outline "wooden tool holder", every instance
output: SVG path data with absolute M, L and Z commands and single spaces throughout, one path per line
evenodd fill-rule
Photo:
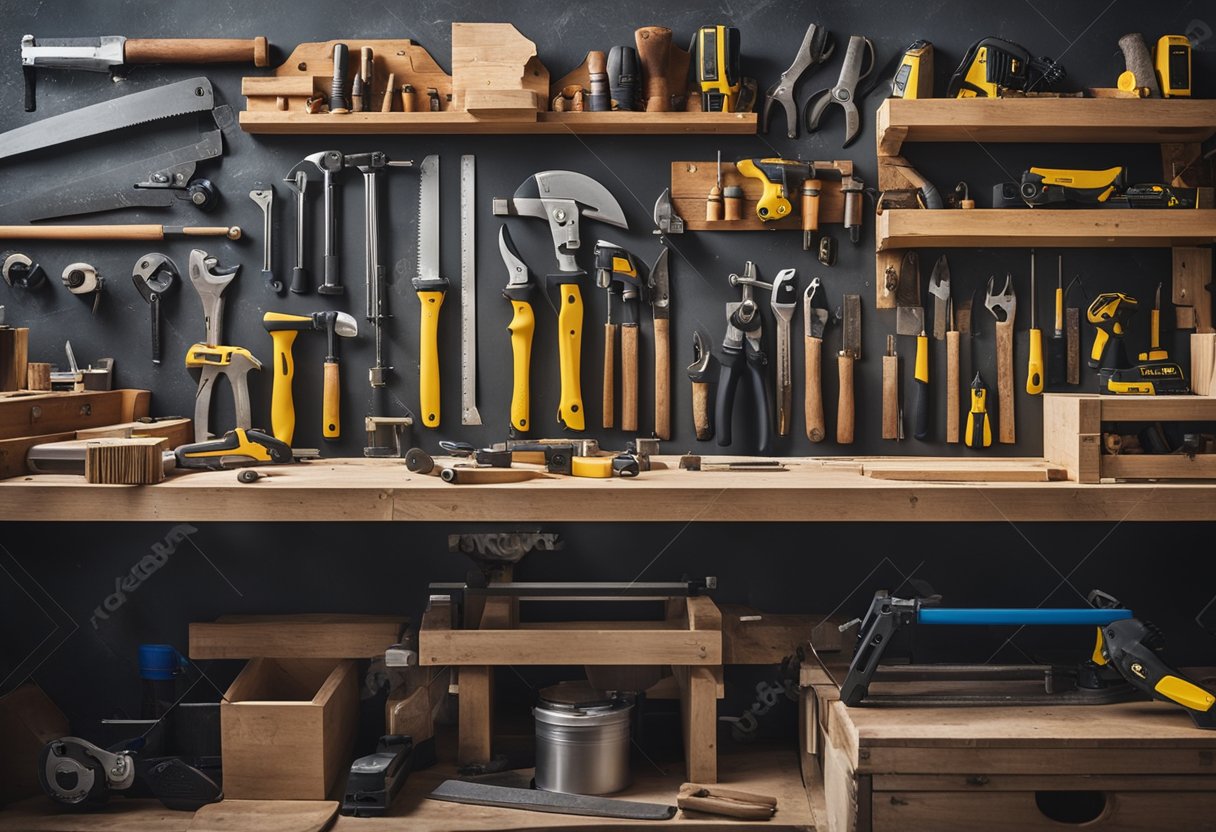
M 447 74 L 424 48 L 407 39 L 347 39 L 299 44 L 271 76 L 245 76 L 241 88 L 248 101 L 238 120 L 245 132 L 264 134 L 549 133 L 662 134 L 703 133 L 752 134 L 756 129 L 756 113 L 646 112 L 550 112 L 551 89 L 549 72 L 537 56 L 536 45 L 509 23 L 452 23 L 452 74 Z M 359 71 L 361 47 L 373 48 L 373 88 L 364 91 L 370 103 L 367 111 L 329 114 L 327 105 L 333 71 L 333 47 L 344 42 L 349 48 L 348 80 Z M 671 73 L 679 71 L 681 53 L 684 61 L 678 89 L 686 85 L 688 53 L 672 46 Z M 558 84 L 587 84 L 585 63 L 561 79 Z M 401 89 L 411 85 L 412 112 L 404 110 Z M 433 111 L 428 90 L 434 91 L 438 109 Z M 317 112 L 309 112 L 309 99 L 319 102 Z M 386 91 L 390 110 L 383 110 Z M 387 90 L 390 77 L 394 91 Z
M 760 220 L 756 213 L 756 207 L 764 189 L 760 180 L 744 176 L 737 171 L 735 163 L 722 161 L 722 187 L 738 186 L 743 189 L 744 196 L 739 220 L 707 220 L 705 207 L 707 194 L 717 181 L 717 160 L 702 161 L 674 161 L 671 165 L 671 197 L 673 209 L 683 219 L 687 231 L 773 231 L 784 230 L 801 232 L 801 215 L 797 213 L 783 219 L 766 222 Z M 844 223 L 844 198 L 839 180 L 823 177 L 820 200 L 820 225 Z M 795 192 L 788 197 L 797 207 L 801 195 Z
M 420 665 L 458 667 L 459 715 L 458 762 L 465 763 L 491 760 L 493 673 L 496 666 L 669 666 L 673 674 L 647 690 L 647 698 L 677 698 L 681 699 L 687 779 L 711 784 L 717 781 L 717 700 L 723 696 L 723 645 L 721 612 L 708 596 L 669 598 L 664 621 L 519 622 L 519 598 L 493 595 L 484 599 L 484 605 L 469 595 L 464 610 L 464 628 L 453 627 L 451 601 L 434 598 L 422 619 L 419 637 Z

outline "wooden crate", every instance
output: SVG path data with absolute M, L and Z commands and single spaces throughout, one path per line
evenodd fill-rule
M 1102 448 L 1102 424 L 1119 422 L 1216 421 L 1216 398 L 1203 396 L 1104 396 L 1093 394 L 1044 394 L 1044 456 L 1047 461 L 1067 469 L 1069 479 L 1083 483 L 1096 483 L 1106 479 L 1216 479 L 1216 454 L 1184 455 L 1104 454 Z
M 808 760 L 821 766 L 826 832 L 884 832 L 932 829 L 936 832 L 969 832 L 976 829 L 1025 832 L 1079 828 L 1098 832 L 1160 828 L 1167 817 L 1171 829 L 1212 830 L 1216 803 L 1216 732 L 1197 729 L 1179 708 L 1165 703 L 1143 702 L 1088 706 L 926 707 L 847 707 L 838 700 L 837 689 L 818 668 L 803 668 L 806 720 L 817 736 L 814 757 L 804 751 L 804 777 Z
M 348 766 L 358 717 L 358 687 L 354 660 L 299 659 L 289 660 L 252 658 L 228 689 L 221 705 L 221 735 L 225 796 L 232 799 L 323 800 L 329 795 L 343 769 Z

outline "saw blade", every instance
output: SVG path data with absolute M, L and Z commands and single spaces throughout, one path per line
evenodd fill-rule
M 211 82 L 206 77 L 198 77 L 95 104 L 25 125 L 0 135 L 0 159 L 10 158 L 30 151 L 52 147 L 79 139 L 98 135 L 124 128 L 182 115 L 213 110 L 215 106 Z
M 896 292 L 896 331 L 898 335 L 918 336 L 923 329 L 924 312 L 921 304 L 919 258 L 916 251 L 907 251 L 901 264 Z
M 419 281 L 432 282 L 440 280 L 439 271 L 439 155 L 429 155 L 424 158 L 420 167 L 419 208 L 418 212 L 417 277 Z
M 462 425 L 481 425 L 482 421 L 476 404 L 476 310 L 475 217 L 476 179 L 475 156 L 464 154 L 461 158 L 460 182 L 461 246 L 461 401 Z

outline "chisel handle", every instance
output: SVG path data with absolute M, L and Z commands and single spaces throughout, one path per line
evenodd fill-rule
M 960 361 L 960 333 L 956 331 L 946 331 L 947 360 L 946 435 L 946 443 L 958 443 L 960 439 L 960 384 L 961 380 Z
M 886 440 L 899 439 L 899 359 L 897 355 L 883 355 L 882 360 L 882 438 Z
M 436 291 L 419 291 L 418 295 L 420 303 L 419 368 L 419 382 L 421 415 L 423 426 L 436 429 L 440 423 L 440 373 L 437 342 L 439 313 L 444 299 L 444 292 Z
M 511 337 L 513 364 L 513 385 L 510 409 L 510 423 L 513 430 L 522 433 L 530 430 L 530 359 L 535 323 L 534 313 L 531 305 L 528 301 L 512 300 L 513 317 L 508 327 Z
M 281 329 L 271 332 L 274 352 L 274 364 L 271 409 L 272 432 L 275 437 L 290 446 L 294 437 L 295 415 L 292 386 L 294 375 L 294 364 L 292 348 L 298 334 L 296 330 Z
M 638 407 L 639 373 L 638 342 L 639 327 L 635 324 L 626 324 L 621 327 L 621 345 L 622 357 L 621 380 L 622 385 L 621 422 L 621 430 L 628 432 L 636 432 L 638 428 Z
M 929 357 L 928 336 L 924 334 L 917 336 L 917 345 L 914 369 L 913 422 L 913 437 L 922 441 L 927 439 L 930 431 L 929 422 L 929 401 L 930 397 L 929 376 Z
M 1044 388 L 1044 373 L 1042 329 L 1034 328 L 1029 330 L 1029 352 L 1027 377 L 1025 390 L 1030 395 L 1038 395 L 1042 393 Z
M 260 36 L 248 39 L 208 38 L 127 38 L 123 45 L 123 59 L 126 64 L 182 63 L 187 64 L 222 63 L 252 63 L 257 67 L 269 66 L 269 50 L 267 38 Z
M 615 361 L 617 333 L 620 327 L 616 324 L 606 323 L 604 327 L 602 397 L 602 426 L 606 429 L 611 429 L 615 427 Z
M 1016 443 L 1014 385 L 1014 359 L 1013 320 L 995 323 L 998 392 L 999 441 L 1004 444 Z
M 670 440 L 671 430 L 670 362 L 669 318 L 657 318 L 653 320 L 654 332 L 654 374 L 655 435 L 662 440 Z
M 580 286 L 575 283 L 561 283 L 559 287 L 561 299 L 558 316 L 560 396 L 557 418 L 559 423 L 572 430 L 581 431 L 585 429 L 585 416 L 581 393 L 581 351 L 583 308 Z
M 822 338 L 805 337 L 805 384 L 804 403 L 807 437 L 812 442 L 822 442 L 826 435 L 826 431 L 822 393 Z
M 854 439 L 854 365 L 855 359 L 849 353 L 840 353 L 838 359 L 839 391 L 836 436 L 837 444 L 851 444 Z
M 697 441 L 707 441 L 713 437 L 713 432 L 710 420 L 709 383 L 693 381 L 692 386 L 692 401 L 693 421 Z
M 340 379 L 339 364 L 336 358 L 325 360 L 323 368 L 322 436 L 326 440 L 335 440 L 340 438 Z

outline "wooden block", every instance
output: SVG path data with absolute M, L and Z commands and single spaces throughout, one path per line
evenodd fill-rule
M 1097 483 L 1100 478 L 1100 438 L 1103 400 L 1098 395 L 1043 394 L 1044 424 L 1043 446 L 1045 460 L 1066 470 L 1069 479 L 1084 483 Z
M 41 393 L 0 398 L 0 439 L 57 433 L 130 421 L 136 417 L 124 415 L 124 390 L 75 392 L 73 393 Z
M 162 419 L 152 422 L 141 422 L 135 421 L 95 428 L 82 429 L 76 432 L 76 439 L 89 439 L 107 437 L 160 437 L 166 440 L 165 449 L 171 450 L 181 445 L 193 442 L 193 424 L 191 418 L 181 417 L 180 418 Z
M 1216 333 L 1193 333 L 1190 337 L 1190 353 L 1191 357 L 1190 378 L 1192 391 L 1199 396 L 1216 396 Z
M 1176 307 L 1177 328 L 1182 329 L 1192 329 L 1198 333 L 1213 333 L 1212 296 L 1207 287 L 1212 283 L 1213 275 L 1212 252 L 1210 248 L 1185 246 L 1172 248 L 1172 281 L 1171 298 Z
M 875 479 L 906 481 L 937 482 L 1048 482 L 1068 479 L 1068 470 L 1062 466 L 1046 464 L 1039 459 L 982 460 L 930 459 L 919 458 L 915 460 L 886 460 L 864 463 L 864 474 Z
M 0 806 L 42 793 L 37 774 L 38 756 L 46 742 L 69 734 L 68 719 L 36 684 L 26 682 L 0 699 L 0 736 L 4 736 L 4 754 L 0 755 Z
M 783 614 L 763 613 L 742 605 L 720 604 L 723 636 L 723 665 L 757 665 L 778 664 L 810 640 L 823 616 L 811 614 Z M 839 632 L 833 643 L 816 643 L 816 650 L 839 650 Z M 828 640 L 830 628 L 823 628 L 820 632 L 821 639 Z
M 338 813 L 339 805 L 337 801 L 299 800 L 235 800 L 226 798 L 220 802 L 204 806 L 195 812 L 186 832 L 235 832 L 239 830 L 256 830 L 260 832 L 324 832 L 329 829 Z
M 519 119 L 522 113 L 531 118 L 538 107 L 536 94 L 529 90 L 468 90 L 464 96 L 466 111 L 482 119 Z
M 458 708 L 459 730 L 457 760 L 460 764 L 476 763 L 490 761 L 492 753 L 493 668 L 484 666 L 458 669 Z
M 166 440 L 159 437 L 141 437 L 137 438 L 100 438 L 87 440 L 85 444 L 85 464 L 84 473 L 86 482 L 100 484 L 153 484 L 164 480 L 165 473 L 162 455 Z
M 452 22 L 452 109 L 466 111 L 484 117 L 497 113 L 546 110 L 549 90 L 549 73 L 537 58 L 536 46 L 509 23 L 470 23 Z
M 249 662 L 230 686 L 220 707 L 225 798 L 264 800 L 325 800 L 343 769 L 349 766 L 351 747 L 358 718 L 358 686 L 355 661 L 348 660 L 306 659 L 284 660 L 257 657 Z
M 785 230 L 801 233 L 801 217 L 797 214 L 781 220 L 764 223 L 756 215 L 756 206 L 762 193 L 762 183 L 756 179 L 743 176 L 737 172 L 734 162 L 723 161 L 722 168 L 723 187 L 737 185 L 743 188 L 744 196 L 741 220 L 706 221 L 705 216 L 705 200 L 709 189 L 715 185 L 717 176 L 716 160 L 702 161 L 675 161 L 671 163 L 671 197 L 674 209 L 684 220 L 688 231 L 730 231 Z M 844 218 L 844 199 L 839 182 L 824 177 L 821 191 L 820 218 L 821 225 L 842 223 Z M 662 114 L 649 113 L 612 113 L 611 116 L 639 116 L 642 120 L 653 119 Z M 666 117 L 678 116 L 703 118 L 722 114 L 670 114 Z M 791 198 L 797 210 L 799 196 L 795 193 Z
M 27 381 L 28 369 L 28 344 L 29 328 L 0 326 L 0 391 L 13 391 L 22 389 Z
M 386 648 L 399 642 L 409 623 L 407 617 L 349 614 L 297 614 L 293 615 L 245 615 L 223 616 L 212 622 L 194 622 L 189 625 L 189 656 L 194 659 L 230 659 L 260 657 L 291 659 L 313 659 L 372 658 L 383 655 Z
M 420 663 L 424 665 L 529 665 L 665 665 L 670 664 L 721 665 L 721 633 L 666 628 L 646 629 L 616 628 L 613 623 L 603 622 L 598 629 L 560 625 L 552 627 L 526 624 L 517 630 L 461 630 L 429 631 L 424 617 L 419 644 Z M 594 650 L 588 650 L 589 643 L 595 645 Z
M 681 710 L 686 769 L 686 778 L 691 781 L 706 783 L 717 783 L 717 748 L 716 743 L 717 721 L 716 674 L 721 674 L 721 668 L 695 667 L 677 667 L 672 668 L 681 690 Z
M 27 380 L 26 389 L 33 391 L 50 391 L 51 387 L 50 376 L 52 364 L 40 362 L 29 362 L 27 365 Z

